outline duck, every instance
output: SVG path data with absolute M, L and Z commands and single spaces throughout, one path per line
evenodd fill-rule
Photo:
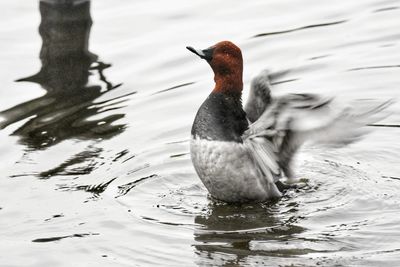
M 270 71 L 266 70 L 262 71 L 251 80 L 247 103 L 242 105 L 243 79 L 243 59 L 241 49 L 231 41 L 221 41 L 206 49 L 196 49 L 190 46 L 185 48 L 207 62 L 213 71 L 215 86 L 197 111 L 191 130 L 190 147 L 190 155 L 195 171 L 213 199 L 231 203 L 262 202 L 282 197 L 286 185 L 296 184 L 296 178 L 292 167 L 295 154 L 303 144 L 309 141 L 328 145 L 339 146 L 350 144 L 360 139 L 366 132 L 364 126 L 379 119 L 374 117 L 390 105 L 389 101 L 373 106 L 369 105 L 358 112 L 348 107 L 341 109 L 333 105 L 334 98 L 310 93 L 289 94 L 278 97 L 271 97 Z M 283 184 L 283 178 L 287 178 Z

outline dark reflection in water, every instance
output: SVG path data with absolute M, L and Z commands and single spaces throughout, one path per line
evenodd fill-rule
M 116 105 L 120 104 L 125 96 L 94 103 L 96 99 L 105 93 L 118 87 L 107 80 L 103 73 L 104 69 L 112 66 L 98 61 L 98 56 L 88 50 L 89 35 L 92 22 L 90 14 L 90 1 L 67 1 L 63 0 L 57 1 L 48 1 L 42 0 L 40 3 L 41 23 L 39 27 L 39 31 L 42 38 L 42 47 L 40 53 L 40 58 L 42 66 L 39 72 L 35 75 L 17 80 L 19 82 L 35 82 L 47 91 L 45 95 L 0 112 L 0 116 L 4 118 L 0 125 L 0 129 L 22 120 L 29 119 L 12 134 L 20 136 L 20 142 L 32 149 L 43 149 L 56 144 L 64 140 L 73 138 L 82 139 L 93 139 L 98 140 L 110 138 L 122 132 L 126 126 L 111 124 L 125 115 L 123 114 L 111 114 L 99 119 L 89 119 L 95 115 L 117 109 Z M 98 76 L 97 84 L 88 84 L 89 77 L 92 73 Z
M 201 227 L 195 231 L 195 240 L 199 243 L 194 246 L 201 258 L 205 258 L 224 261 L 227 266 L 235 265 L 249 256 L 293 256 L 307 253 L 311 251 L 300 249 L 278 249 L 274 248 L 268 249 L 261 249 L 253 246 L 255 242 L 272 242 L 277 241 L 281 243 L 292 240 L 294 236 L 305 231 L 303 227 L 296 225 L 298 221 L 302 217 L 296 216 L 297 208 L 297 204 L 293 202 L 287 204 L 283 207 L 278 203 L 268 203 L 245 205 L 232 205 L 214 202 L 209 205 L 208 214 L 199 215 L 195 219 L 195 223 Z

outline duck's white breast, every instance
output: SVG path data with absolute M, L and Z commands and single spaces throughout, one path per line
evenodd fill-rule
M 190 148 L 192 161 L 198 175 L 212 196 L 218 199 L 229 202 L 262 201 L 267 199 L 270 195 L 263 181 L 261 172 L 254 162 L 246 146 L 241 143 L 222 141 L 213 141 L 202 139 L 192 137 Z

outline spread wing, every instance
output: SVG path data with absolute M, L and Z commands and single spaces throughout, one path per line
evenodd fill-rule
M 248 99 L 244 108 L 245 111 L 250 122 L 256 121 L 262 114 L 270 103 L 271 101 L 270 90 L 269 71 L 265 70 L 252 79 L 250 86 L 250 90 L 249 92 Z
M 290 94 L 271 101 L 271 103 L 257 120 L 249 126 L 249 129 L 243 134 L 243 139 L 252 142 L 261 138 L 265 139 L 269 144 L 266 148 L 254 147 L 254 154 L 267 154 L 262 150 L 272 148 L 276 156 L 268 158 L 273 158 L 288 178 L 292 178 L 291 162 L 294 155 L 301 145 L 308 141 L 333 146 L 342 146 L 356 141 L 367 132 L 365 125 L 378 121 L 384 117 L 383 112 L 393 101 L 388 101 L 378 104 L 373 101 L 362 100 L 353 102 L 350 107 L 341 107 L 333 102 L 333 98 L 322 97 L 314 94 Z M 272 171 L 277 167 L 263 158 L 257 155 L 256 159 L 259 164 L 264 166 Z
M 289 71 L 283 71 L 273 72 L 273 73 L 268 70 L 263 70 L 256 76 L 252 79 L 249 92 L 248 99 L 244 108 L 248 118 L 251 123 L 256 121 L 264 112 L 269 105 L 270 105 L 272 101 L 270 91 L 271 85 L 271 81 L 279 80 L 282 77 L 286 75 Z

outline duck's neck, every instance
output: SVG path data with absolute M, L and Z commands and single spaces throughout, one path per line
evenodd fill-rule
M 213 93 L 223 93 L 223 94 L 239 96 L 240 97 L 243 89 L 242 70 L 242 66 L 238 67 L 233 70 L 226 71 L 221 73 L 222 72 L 216 72 L 214 78 L 215 83 L 215 87 L 213 91 Z

